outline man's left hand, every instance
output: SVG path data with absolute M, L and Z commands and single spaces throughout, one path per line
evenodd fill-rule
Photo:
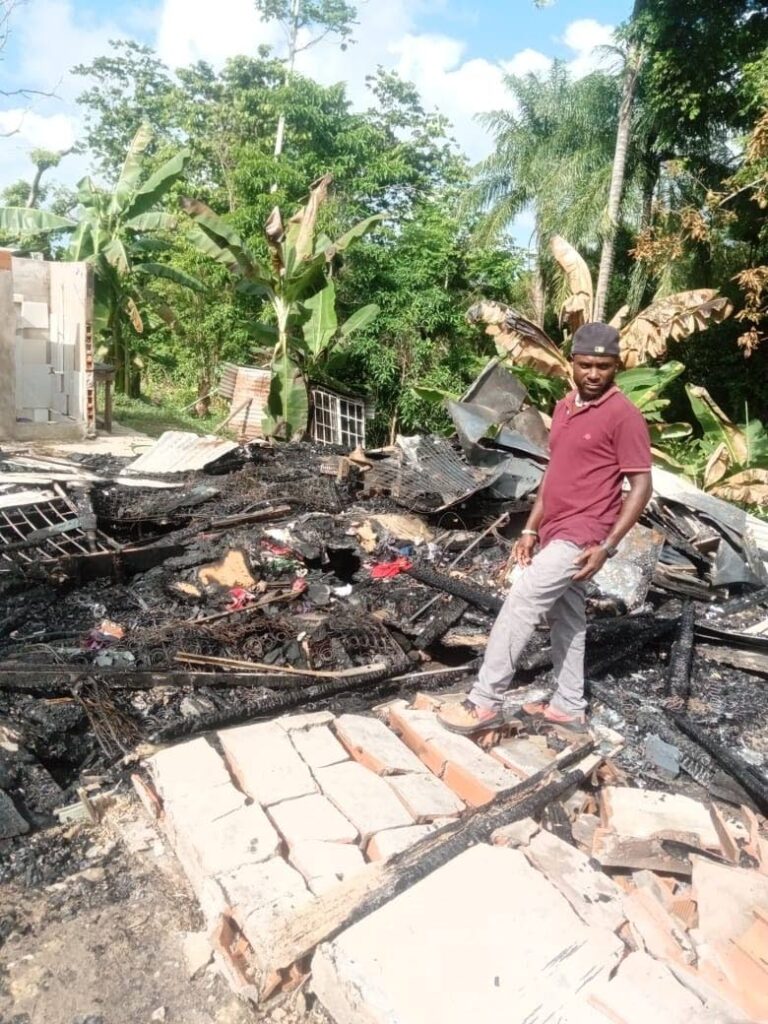
M 572 582 L 586 581 L 591 580 L 607 561 L 608 555 L 604 547 L 600 545 L 595 545 L 584 549 L 576 558 L 574 564 L 580 569 L 573 578 Z

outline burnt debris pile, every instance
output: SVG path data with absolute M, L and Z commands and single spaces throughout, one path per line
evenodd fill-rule
M 138 460 L 83 456 L 65 459 L 8 451 L 0 453 L 0 836 L 5 841 L 62 818 L 74 804 L 117 784 L 138 749 L 224 726 L 302 709 L 363 710 L 400 693 L 463 688 L 477 663 L 504 592 L 503 570 L 542 474 L 545 458 L 539 424 L 512 408 L 507 426 L 487 437 L 489 420 L 498 418 L 483 390 L 497 385 L 490 373 L 453 412 L 459 439 L 402 437 L 389 449 L 349 452 L 307 444 L 239 446 L 216 439 L 168 432 Z M 768 731 L 762 694 L 768 669 L 768 531 L 746 514 L 661 472 L 655 475 L 655 497 L 644 518 L 592 587 L 587 665 L 595 716 L 626 738 L 615 767 L 641 784 L 696 790 L 764 809 L 768 802 Z M 518 673 L 520 685 L 546 687 L 551 666 L 547 631 L 541 628 Z

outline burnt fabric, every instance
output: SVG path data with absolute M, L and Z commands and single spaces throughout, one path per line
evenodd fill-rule
M 612 387 L 601 397 L 580 407 L 576 405 L 577 392 L 569 393 L 555 408 L 550 436 L 550 462 L 543 483 L 544 518 L 540 528 L 540 540 L 543 545 L 555 539 L 568 540 L 583 546 L 598 543 L 605 539 L 615 524 L 621 510 L 623 477 L 629 473 L 651 472 L 651 457 L 648 430 L 640 412 L 616 387 Z

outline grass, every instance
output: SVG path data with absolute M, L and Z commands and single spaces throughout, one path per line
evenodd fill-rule
M 121 425 L 156 438 L 167 430 L 184 430 L 202 435 L 214 432 L 215 428 L 227 417 L 227 407 L 223 404 L 215 406 L 212 414 L 204 418 L 195 417 L 192 409 L 186 408 L 180 403 L 167 398 L 162 399 L 145 396 L 135 399 L 122 395 L 115 395 L 113 410 L 114 420 Z

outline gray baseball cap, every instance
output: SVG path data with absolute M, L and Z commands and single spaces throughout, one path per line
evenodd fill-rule
M 572 355 L 588 355 L 592 356 L 605 355 L 620 356 L 619 333 L 615 327 L 598 322 L 584 324 L 573 334 L 572 349 Z

